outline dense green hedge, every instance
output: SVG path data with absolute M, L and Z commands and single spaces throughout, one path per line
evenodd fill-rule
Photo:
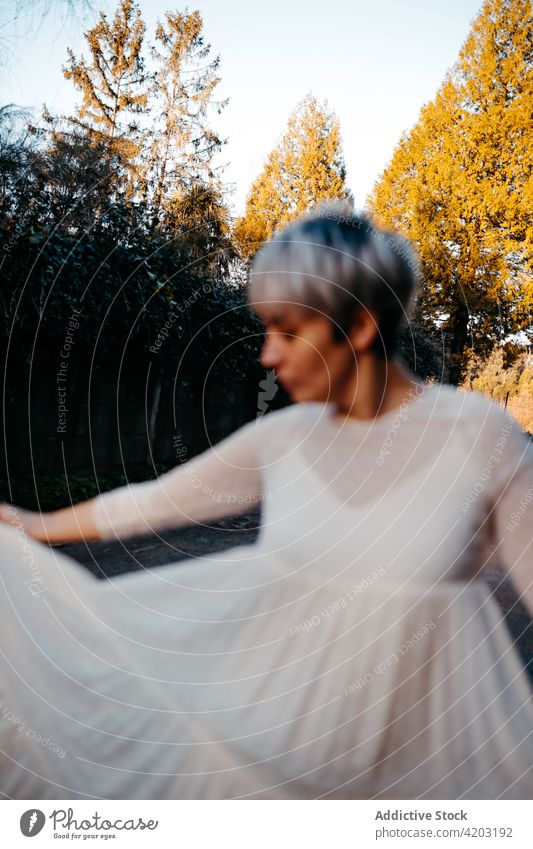
M 245 339 L 233 352 L 234 362 L 227 364 L 230 369 L 243 369 L 248 358 L 256 355 L 260 343 L 255 335 L 261 330 L 260 324 L 247 308 L 242 287 L 223 281 L 209 279 L 195 274 L 186 259 L 166 244 L 145 239 L 143 251 L 118 245 L 71 239 L 61 233 L 46 237 L 33 233 L 16 233 L 0 228 L 0 256 L 2 260 L 2 285 L 0 289 L 0 336 L 4 342 L 11 339 L 10 356 L 28 363 L 37 335 L 55 339 L 62 337 L 67 320 L 75 309 L 81 312 L 84 342 L 104 350 L 118 350 L 129 344 L 152 346 L 172 314 L 177 316 L 172 325 L 173 346 L 165 346 L 165 356 L 178 358 L 185 344 L 200 330 L 203 351 L 209 356 L 212 339 L 217 348 L 241 335 Z

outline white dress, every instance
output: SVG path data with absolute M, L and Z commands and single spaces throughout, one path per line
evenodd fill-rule
M 533 461 L 528 443 L 514 422 L 479 396 L 436 385 L 415 393 L 400 409 L 369 423 L 338 418 L 332 406 L 306 402 L 267 415 L 156 480 L 107 493 L 95 501 L 95 518 L 103 538 L 207 521 L 264 503 L 259 541 L 217 554 L 101 581 L 61 553 L 27 540 L 14 525 L 0 527 L 0 790 L 7 798 L 318 798 L 525 799 L 533 797 L 533 707 L 528 679 L 482 571 L 495 560 L 506 567 L 531 610 Z

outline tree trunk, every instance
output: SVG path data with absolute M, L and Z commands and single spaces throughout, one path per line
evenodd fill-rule
M 149 447 L 150 455 L 148 459 L 149 464 L 153 464 L 154 452 L 154 447 L 156 430 L 157 418 L 159 410 L 162 385 L 161 375 L 157 375 L 152 402 L 149 425 Z
M 448 342 L 448 378 L 450 383 L 454 385 L 458 385 L 462 379 L 465 362 L 465 351 L 468 339 L 468 320 L 469 318 L 467 305 L 461 302 L 456 307 L 447 324 Z

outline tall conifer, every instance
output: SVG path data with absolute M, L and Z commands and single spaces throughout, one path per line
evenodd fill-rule
M 287 128 L 279 143 L 269 155 L 262 171 L 252 185 L 248 196 L 245 214 L 236 224 L 236 237 L 245 256 L 251 256 L 257 249 L 262 241 L 269 239 L 276 230 L 322 201 L 329 199 L 345 199 L 350 196 L 346 184 L 346 170 L 342 150 L 339 121 L 326 104 L 321 104 L 313 95 L 308 95 L 290 115 Z
M 83 58 L 78 59 L 69 47 L 68 61 L 63 70 L 64 74 L 82 94 L 82 102 L 73 121 L 91 137 L 107 144 L 110 150 L 120 155 L 125 162 L 132 164 L 141 150 L 143 133 L 137 116 L 147 109 L 147 82 L 142 54 L 142 48 L 145 31 L 139 8 L 132 0 L 120 0 L 111 24 L 101 11 L 98 23 L 85 34 L 90 53 L 90 63 Z
M 214 108 L 219 114 L 228 102 L 214 100 L 214 92 L 220 81 L 218 71 L 220 60 L 218 56 L 210 58 L 210 44 L 204 42 L 202 17 L 198 11 L 189 13 L 165 13 L 164 23 L 158 22 L 155 35 L 156 46 L 152 48 L 152 54 L 157 63 L 150 105 L 153 119 L 148 157 L 148 180 L 155 218 L 172 201 L 174 206 L 175 195 L 182 197 L 190 191 L 195 191 L 199 185 L 214 188 L 217 174 L 212 161 L 225 142 L 208 124 L 209 114 Z

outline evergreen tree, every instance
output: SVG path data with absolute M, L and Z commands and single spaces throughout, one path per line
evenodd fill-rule
M 233 261 L 237 258 L 231 237 L 230 214 L 215 186 L 198 182 L 185 191 L 175 193 L 167 205 L 163 222 L 164 232 L 173 234 L 173 242 L 188 259 L 189 265 L 196 273 L 200 272 L 212 277 L 218 277 L 225 274 Z
M 425 325 L 436 326 L 445 334 L 451 380 L 459 381 L 470 350 L 484 355 L 513 331 L 529 329 L 533 294 L 531 279 L 533 260 L 530 212 L 533 196 L 531 173 L 533 150 L 533 126 L 531 119 L 533 105 L 531 0 L 486 0 L 454 65 L 433 101 L 423 108 L 415 128 L 402 138 L 368 202 L 379 223 L 401 230 L 415 244 L 422 262 L 425 280 L 419 318 Z
M 0 224 L 9 228 L 21 228 L 27 219 L 34 200 L 34 189 L 32 177 L 35 154 L 35 140 L 27 127 L 27 115 L 25 111 L 10 104 L 0 106 Z M 5 254 L 0 262 L 0 269 L 5 258 Z
M 155 225 L 160 213 L 176 194 L 181 198 L 200 184 L 213 187 L 216 176 L 212 160 L 225 142 L 208 125 L 208 113 L 213 107 L 220 113 L 228 101 L 214 101 L 214 91 L 220 81 L 218 74 L 220 57 L 209 59 L 210 45 L 204 43 L 202 17 L 198 11 L 186 13 L 166 13 L 164 23 L 158 22 L 155 35 L 157 45 L 151 49 L 157 64 L 150 103 L 151 112 L 156 116 L 152 124 L 151 141 L 148 154 L 147 187 L 151 194 Z M 173 216 L 177 206 L 173 203 Z
M 147 109 L 147 80 L 141 51 L 145 32 L 145 26 L 138 7 L 132 0 L 120 0 L 112 24 L 101 11 L 98 23 L 85 34 L 91 57 L 90 64 L 83 58 L 78 59 L 69 48 L 68 53 L 68 62 L 63 70 L 64 74 L 82 94 L 82 103 L 71 123 L 86 133 L 89 140 L 106 144 L 110 152 L 121 157 L 125 164 L 134 170 L 135 160 L 142 147 L 143 136 L 138 117 Z
M 261 173 L 252 185 L 247 201 L 245 215 L 237 222 L 235 234 L 244 255 L 248 257 L 255 253 L 261 242 L 270 238 L 276 230 L 322 201 L 329 199 L 345 199 L 350 197 L 345 181 L 346 173 L 342 150 L 339 121 L 328 108 L 327 103 L 321 104 L 312 95 L 308 95 L 297 107 L 289 118 L 287 129 L 279 143 L 269 156 Z
M 93 138 L 90 144 L 84 131 L 75 127 L 68 131 L 58 129 L 58 120 L 44 113 L 51 127 L 47 134 L 47 145 L 34 157 L 33 172 L 35 206 L 33 216 L 35 229 L 41 232 L 57 229 L 67 235 L 77 237 L 110 237 L 124 244 L 129 244 L 132 235 L 138 230 L 139 222 L 136 218 L 137 208 L 127 201 L 123 159 L 102 137 Z

